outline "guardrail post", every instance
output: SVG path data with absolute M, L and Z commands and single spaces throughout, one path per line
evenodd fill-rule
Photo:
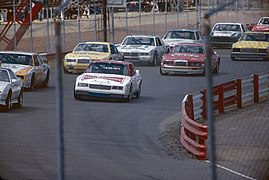
M 255 74 L 253 76 L 253 81 L 254 95 L 254 103 L 258 103 L 259 101 L 259 75 Z
M 187 114 L 190 119 L 194 120 L 194 116 L 193 103 L 193 97 L 192 95 L 188 95 L 187 106 L 186 111 L 187 109 Z M 196 138 L 195 134 L 192 133 L 187 130 L 186 133 L 189 137 L 195 141 L 196 139 Z
M 237 90 L 236 88 L 237 92 L 236 98 L 237 100 L 236 99 L 237 102 L 237 108 L 242 108 L 242 80 L 241 79 L 237 79 L 237 85 L 236 86 Z
M 190 118 L 194 120 L 194 116 L 193 103 L 193 95 L 188 95 L 187 108 L 187 114 L 189 117 Z
M 223 85 L 219 85 L 218 88 L 218 97 L 219 95 L 218 101 L 218 105 L 219 113 L 224 113 L 224 89 Z
M 207 119 L 207 100 L 206 96 L 207 92 L 205 88 L 204 90 L 201 91 L 202 96 L 203 95 L 201 99 L 202 99 L 203 105 L 202 103 L 202 108 L 203 112 L 202 110 L 202 115 L 204 119 Z

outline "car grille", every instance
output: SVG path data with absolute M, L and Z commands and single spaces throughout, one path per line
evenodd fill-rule
M 187 61 L 179 61 L 177 62 L 176 60 L 175 65 L 176 66 L 187 66 Z
M 257 49 L 255 48 L 243 48 L 242 47 L 241 52 L 243 52 L 256 53 L 257 51 Z
M 129 56 L 138 57 L 139 55 L 139 53 L 137 52 L 124 52 L 124 54 L 123 52 L 124 56 Z
M 111 89 L 111 86 L 101 85 L 97 85 L 91 84 L 90 83 L 89 88 L 96 89 L 109 90 Z
M 88 59 L 78 59 L 78 63 L 83 64 L 89 64 L 90 60 Z

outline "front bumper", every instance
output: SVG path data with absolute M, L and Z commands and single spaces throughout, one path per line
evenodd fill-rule
M 184 67 L 166 66 L 161 66 L 161 69 L 163 73 L 174 74 L 204 74 L 205 70 L 205 67 L 192 67 L 188 66 Z
M 232 50 L 230 54 L 232 59 L 234 58 L 235 59 L 243 59 L 256 60 L 260 60 L 264 59 L 269 58 L 269 54 L 267 53 L 262 53 L 246 52 L 234 52 Z
M 125 99 L 129 96 L 128 95 L 120 94 L 109 93 L 95 92 L 86 91 L 76 90 L 75 93 L 76 95 L 87 98 L 94 98 L 103 99 L 101 98 L 110 99 Z
M 225 37 L 217 36 L 213 36 L 212 38 L 211 36 L 211 41 L 212 47 L 225 47 L 229 48 L 227 47 L 231 48 L 233 43 L 237 42 L 239 38 Z

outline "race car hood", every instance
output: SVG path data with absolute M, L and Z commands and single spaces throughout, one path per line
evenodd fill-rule
M 154 46 L 144 45 L 121 45 L 123 46 L 119 46 L 117 47 L 119 51 L 124 52 L 136 51 L 141 52 L 149 52 L 155 48 Z
M 240 32 L 232 31 L 215 31 L 213 32 L 212 32 L 211 36 L 214 37 L 237 37 L 242 34 Z
M 22 75 L 20 76 L 26 75 L 29 71 L 33 69 L 34 67 L 29 65 L 13 64 L 8 64 L 4 63 L 3 62 L 2 67 L 11 69 L 12 71 L 16 73 L 17 76 L 19 76 Z
M 267 49 L 269 45 L 269 42 L 253 41 L 239 41 L 233 44 L 233 48 L 256 48 L 263 49 Z
M 191 62 L 193 61 L 197 62 L 198 61 L 204 61 L 206 56 L 204 54 L 190 53 L 175 53 L 171 54 L 166 54 L 163 56 L 163 60 L 174 60 L 172 61 L 179 60 L 186 60 Z
M 252 29 L 252 31 L 268 31 L 269 33 L 269 25 L 255 25 Z
M 163 40 L 165 44 L 171 46 L 175 46 L 176 44 L 183 43 L 194 43 L 195 41 L 196 40 L 188 39 L 165 39 Z
M 78 51 L 80 52 L 76 52 L 68 53 L 65 57 L 65 59 L 69 58 L 71 59 L 86 58 L 90 58 L 92 60 L 98 60 L 105 59 L 109 58 L 109 53 L 100 52 L 90 51 Z
M 121 86 L 126 84 L 130 81 L 130 77 L 121 75 L 110 74 L 92 73 L 84 73 L 78 77 L 77 80 L 79 82 L 92 84 L 107 85 L 117 85 Z

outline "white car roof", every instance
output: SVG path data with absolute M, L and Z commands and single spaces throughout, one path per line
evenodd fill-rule
M 217 23 L 214 25 L 221 24 L 225 24 L 238 25 L 245 25 L 242 23 L 232 23 L 226 22 L 224 23 Z
M 31 52 L 17 51 L 0 51 L 0 53 L 5 53 L 18 54 L 32 55 L 36 54 L 37 53 Z

